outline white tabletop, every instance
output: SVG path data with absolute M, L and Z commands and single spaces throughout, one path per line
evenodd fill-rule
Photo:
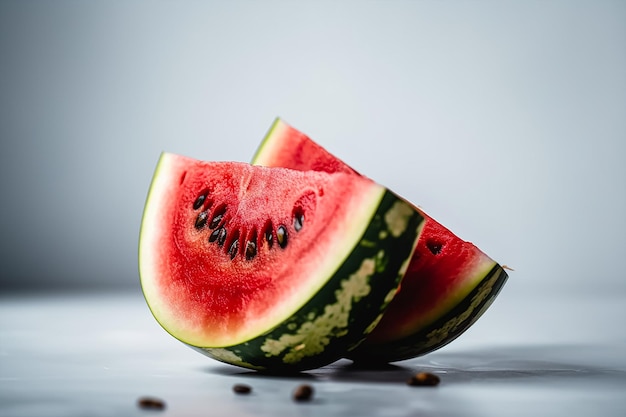
M 623 325 L 626 309 L 624 294 L 573 294 L 556 297 L 537 294 L 520 294 L 513 282 L 476 325 L 454 342 L 434 353 L 377 370 L 353 370 L 348 360 L 292 377 L 272 377 L 216 362 L 186 347 L 162 330 L 150 314 L 140 293 L 37 295 L 5 296 L 0 299 L 0 416 L 24 417 L 123 416 L 154 414 L 185 416 L 384 416 L 557 416 L 626 416 L 626 331 Z M 405 381 L 417 371 L 429 371 L 441 377 L 438 387 L 409 387 Z M 303 404 L 292 401 L 292 392 L 299 384 L 311 384 L 315 390 L 314 401 Z M 157 397 L 167 405 L 163 411 L 144 410 L 137 406 L 138 399 L 145 396 Z M 231 388 L 238 383 L 250 385 L 253 390 L 249 396 L 236 395 Z

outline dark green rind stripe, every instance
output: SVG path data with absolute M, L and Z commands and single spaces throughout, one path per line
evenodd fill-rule
M 408 203 L 387 189 L 375 214 L 361 239 L 355 240 L 355 247 L 325 286 L 289 319 L 268 332 L 244 343 L 224 348 L 191 347 L 215 359 L 238 366 L 270 372 L 293 372 L 320 367 L 340 359 L 351 349 L 362 342 L 378 321 L 395 293 L 412 255 L 423 224 L 423 217 Z
M 496 298 L 509 276 L 500 265 L 496 264 L 467 297 L 466 297 L 453 309 L 429 326 L 405 338 L 392 342 L 380 344 L 364 343 L 350 353 L 347 357 L 358 363 L 364 363 L 369 364 L 394 362 L 421 356 L 438 349 L 453 341 L 469 328 L 486 310 Z

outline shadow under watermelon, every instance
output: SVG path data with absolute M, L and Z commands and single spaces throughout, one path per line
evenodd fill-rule
M 348 383 L 406 383 L 407 379 L 418 372 L 429 372 L 440 376 L 442 384 L 505 383 L 517 383 L 522 380 L 540 383 L 589 383 L 593 381 L 594 385 L 605 383 L 612 388 L 621 387 L 626 388 L 626 362 L 620 346 L 607 347 L 572 345 L 530 345 L 528 346 L 501 346 L 490 348 L 461 351 L 438 351 L 422 357 L 400 362 L 369 367 L 356 364 L 348 360 L 341 360 L 321 368 L 293 374 L 276 374 L 254 371 L 227 365 L 220 365 L 204 368 L 204 372 L 236 377 L 294 379 Z

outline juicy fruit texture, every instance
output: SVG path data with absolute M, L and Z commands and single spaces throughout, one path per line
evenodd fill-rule
M 507 278 L 507 274 L 499 265 L 471 243 L 464 241 L 426 214 L 420 210 L 425 222 L 419 241 L 399 290 L 377 326 L 362 344 L 350 353 L 349 357 L 359 361 L 391 362 L 423 355 L 449 343 L 470 327 L 484 312 L 496 297 Z M 272 167 L 285 167 L 304 171 L 313 170 L 344 173 L 359 176 L 360 174 L 305 135 L 277 118 L 252 160 L 254 164 Z
M 373 328 L 392 298 L 413 254 L 423 218 L 412 206 L 385 188 L 365 178 L 345 173 L 305 172 L 281 168 L 264 168 L 242 163 L 212 163 L 164 153 L 158 163 L 147 200 L 142 221 L 139 249 L 139 262 L 142 290 L 153 315 L 166 331 L 193 348 L 218 360 L 248 368 L 281 371 L 309 369 L 335 361 L 363 340 Z

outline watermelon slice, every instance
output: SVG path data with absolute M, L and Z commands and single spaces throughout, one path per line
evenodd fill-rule
M 166 331 L 184 343 L 215 359 L 239 366 L 276 372 L 296 371 L 318 367 L 339 359 L 363 340 L 375 326 L 394 294 L 413 254 L 423 220 L 422 215 L 408 203 L 385 188 L 364 177 L 338 172 L 299 171 L 282 168 L 265 168 L 242 163 L 210 163 L 164 152 L 159 160 L 145 205 L 139 244 L 139 267 L 143 293 L 153 315 Z
M 380 322 L 361 345 L 350 353 L 349 358 L 365 362 L 389 362 L 408 359 L 428 353 L 449 343 L 469 328 L 484 312 L 497 296 L 508 276 L 503 268 L 474 245 L 461 239 L 424 212 L 416 208 L 425 219 L 424 227 L 400 290 L 391 303 Z M 360 174 L 305 135 L 277 118 L 253 158 L 253 164 L 271 167 L 285 167 L 304 171 L 313 170 L 332 173 L 340 172 L 356 176 Z

